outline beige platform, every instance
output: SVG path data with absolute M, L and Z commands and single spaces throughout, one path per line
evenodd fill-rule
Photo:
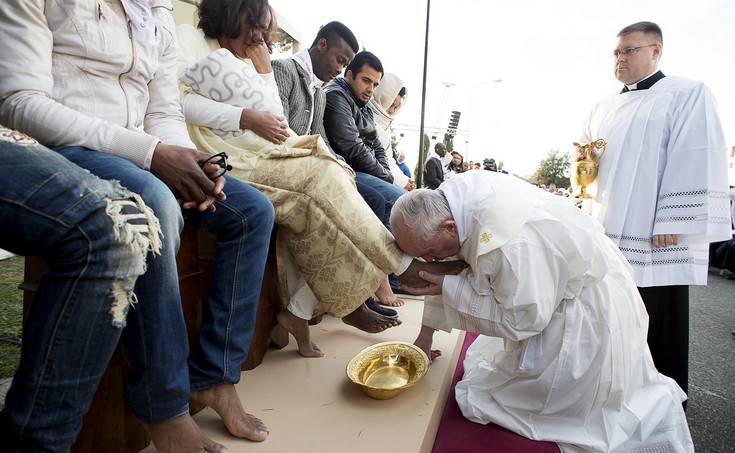
M 403 325 L 377 334 L 366 334 L 346 325 L 339 320 L 326 315 L 320 324 L 311 327 L 313 339 L 326 354 L 324 358 L 310 359 L 299 356 L 293 338 L 284 350 L 270 349 L 259 367 L 243 373 L 237 388 L 246 410 L 262 419 L 271 430 L 268 439 L 261 443 L 235 439 L 226 432 L 218 416 L 209 408 L 193 417 L 210 437 L 227 446 L 231 453 L 248 452 L 380 452 L 430 452 L 442 413 L 464 334 L 456 330 L 449 334 L 440 331 L 435 334 L 434 349 L 442 350 L 443 355 L 434 362 L 424 380 L 392 400 L 375 400 L 368 397 L 345 377 L 345 366 L 356 353 L 374 343 L 396 340 L 413 342 L 419 330 L 423 306 L 423 300 L 407 299 L 406 304 L 398 309 Z M 152 445 L 142 451 L 155 452 Z

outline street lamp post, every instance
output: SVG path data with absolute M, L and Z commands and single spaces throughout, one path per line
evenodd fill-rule
M 416 187 L 423 187 L 423 178 L 424 162 L 426 158 L 424 147 L 424 130 L 425 110 L 426 88 L 428 53 L 429 32 L 430 14 L 430 0 L 427 0 L 426 19 L 425 42 L 423 69 L 422 97 L 421 106 L 421 113 L 419 137 L 419 161 L 417 167 L 417 173 L 415 176 Z

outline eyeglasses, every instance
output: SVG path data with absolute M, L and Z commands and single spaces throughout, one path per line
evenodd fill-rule
M 633 47 L 626 48 L 622 50 L 616 50 L 610 55 L 617 60 L 621 55 L 632 56 L 637 53 L 639 49 L 648 47 L 657 46 L 657 42 L 656 44 L 652 44 L 648 45 Z
M 199 163 L 199 166 L 203 169 L 206 164 L 215 164 L 219 166 L 220 170 L 214 175 L 208 175 L 209 179 L 213 180 L 218 178 L 224 175 L 228 171 L 232 170 L 232 166 L 227 164 L 227 160 L 228 156 L 226 152 L 222 152 L 211 156 L 204 161 Z

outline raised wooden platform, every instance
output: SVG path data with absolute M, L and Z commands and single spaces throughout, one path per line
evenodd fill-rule
M 85 417 L 83 426 L 71 452 L 88 452 L 133 453 L 148 445 L 150 440 L 141 423 L 137 420 L 124 402 L 123 393 L 124 381 L 130 367 L 120 344 L 114 354 L 101 380 L 90 409 Z M 182 305 L 191 351 L 196 345 L 203 310 L 206 305 L 216 238 L 207 231 L 205 226 L 189 221 L 181 234 L 181 247 L 176 256 Z M 271 342 L 271 332 L 276 323 L 276 316 L 281 307 L 277 278 L 275 255 L 270 254 L 266 266 L 256 318 L 256 324 L 248 355 L 242 366 L 243 371 L 254 368 L 260 364 Z M 25 262 L 24 280 L 20 287 L 24 292 L 24 316 L 28 311 L 40 279 L 46 267 L 44 260 L 34 257 L 26 257 Z M 288 340 L 278 342 L 283 344 Z
M 324 358 L 304 358 L 299 356 L 294 339 L 283 351 L 270 350 L 258 368 L 243 372 L 241 381 L 236 388 L 247 411 L 261 418 L 271 430 L 267 441 L 259 443 L 236 439 L 228 434 L 218 416 L 209 408 L 193 417 L 209 436 L 228 447 L 231 453 L 246 452 L 353 453 L 382 451 L 411 453 L 431 451 L 465 333 L 454 330 L 451 335 L 440 331 L 435 334 L 435 346 L 444 353 L 432 365 L 424 380 L 401 395 L 391 400 L 375 400 L 368 397 L 346 378 L 345 368 L 349 360 L 365 347 L 382 341 L 397 340 L 413 342 L 420 328 L 423 306 L 423 300 L 407 299 L 406 305 L 398 308 L 402 325 L 377 334 L 367 334 L 344 324 L 341 320 L 326 316 L 319 325 L 311 327 L 313 339 L 326 354 Z M 142 451 L 155 452 L 152 445 Z

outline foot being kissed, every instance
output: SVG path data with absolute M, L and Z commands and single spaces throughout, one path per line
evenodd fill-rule
M 392 289 L 387 275 L 386 277 L 381 283 L 378 289 L 374 293 L 378 300 L 381 305 L 392 307 L 398 307 L 403 306 L 405 302 L 401 299 L 397 298 Z
M 462 260 L 444 261 L 437 261 L 430 263 L 420 260 L 414 259 L 409 267 L 399 277 L 401 284 L 410 287 L 423 287 L 428 285 L 428 282 L 419 276 L 419 271 L 424 271 L 438 275 L 457 275 L 467 268 L 468 264 Z

